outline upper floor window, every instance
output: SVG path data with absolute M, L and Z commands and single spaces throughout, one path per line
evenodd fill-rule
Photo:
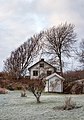
M 40 67 L 44 67 L 44 63 L 40 63 Z
M 47 72 L 47 76 L 51 75 L 52 73 L 52 71 L 48 70 Z
M 36 70 L 33 71 L 33 76 L 38 76 L 38 71 Z

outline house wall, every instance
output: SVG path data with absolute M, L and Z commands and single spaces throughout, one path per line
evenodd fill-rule
M 50 71 L 48 70 L 52 71 L 53 74 L 54 72 L 54 68 L 48 64 L 42 61 L 42 62 L 39 63 L 34 66 L 30 69 L 30 79 L 35 79 L 39 78 L 39 77 L 42 73 L 46 75 L 47 77 L 47 71 Z M 34 71 L 37 70 L 38 72 L 38 76 L 33 76 L 33 71 Z M 40 63 L 44 63 L 44 67 L 40 67 Z
M 62 80 L 55 76 L 46 81 L 45 93 L 46 92 L 63 92 L 63 84 Z

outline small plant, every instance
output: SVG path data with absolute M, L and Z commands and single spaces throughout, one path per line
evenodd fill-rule
M 73 102 L 71 97 L 66 97 L 65 102 L 63 108 L 65 110 L 70 110 L 75 108 L 76 107 L 76 103 L 74 101 Z
M 57 106 L 52 109 L 57 110 L 69 110 L 81 108 L 83 106 L 78 106 L 77 107 L 76 102 L 72 101 L 72 98 L 70 97 L 66 97 L 64 103 L 64 105 L 62 106 L 58 106 L 57 108 Z
M 21 91 L 21 97 L 27 97 L 26 94 L 27 93 L 23 91 L 22 93 Z
M 27 97 L 26 92 L 26 90 L 23 86 L 23 91 L 21 93 L 21 97 Z

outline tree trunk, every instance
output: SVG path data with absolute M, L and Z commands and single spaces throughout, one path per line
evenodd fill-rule
M 61 55 L 60 53 L 59 57 L 59 61 L 60 67 L 61 76 L 63 76 L 62 64 Z
M 37 103 L 40 103 L 40 97 L 37 97 Z
M 35 93 L 35 91 L 32 92 L 36 98 L 38 104 L 39 102 L 40 104 L 40 96 L 37 96 Z

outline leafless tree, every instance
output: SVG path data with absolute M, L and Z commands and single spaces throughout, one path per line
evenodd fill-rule
M 77 54 L 78 56 L 79 62 L 83 65 L 81 66 L 84 70 L 84 39 L 82 39 L 80 43 L 79 50 Z
M 25 75 L 27 71 L 28 66 L 29 66 L 32 61 L 38 54 L 40 47 L 39 42 L 41 38 L 42 40 L 42 33 L 43 35 L 42 31 L 40 34 L 35 35 L 29 39 L 25 42 L 13 52 L 12 52 L 10 57 L 4 62 L 4 70 L 10 78 L 15 78 L 13 79 L 18 78 L 16 79 L 20 78 L 20 77 Z
M 33 93 L 33 94 L 35 97 L 37 101 L 37 103 L 40 103 L 40 100 L 41 94 L 43 91 L 45 87 L 45 83 L 41 80 L 31 80 L 28 86 L 28 90 Z
M 73 47 L 72 46 L 76 41 L 76 33 L 74 31 L 74 26 L 73 24 L 69 24 L 65 23 L 66 24 L 62 24 L 57 27 L 53 27 L 51 28 L 45 32 L 45 36 L 47 40 L 46 49 L 48 45 L 48 49 L 47 54 L 48 52 L 51 56 L 52 54 L 52 57 L 54 61 L 54 62 L 58 60 L 59 62 L 60 70 L 61 74 L 63 70 L 62 71 L 63 61 L 62 57 L 64 56 L 69 57 L 70 57 L 70 52 L 71 52 Z

